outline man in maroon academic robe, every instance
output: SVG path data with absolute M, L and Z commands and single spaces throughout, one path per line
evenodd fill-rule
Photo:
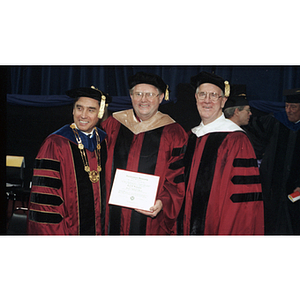
M 179 232 L 188 235 L 192 234 L 197 235 L 241 235 L 264 234 L 263 202 L 261 200 L 261 187 L 257 162 L 253 148 L 248 138 L 243 130 L 233 122 L 225 118 L 222 109 L 229 95 L 230 89 L 229 83 L 217 75 L 202 72 L 190 79 L 196 90 L 195 96 L 199 113 L 202 121 L 199 126 L 193 128 L 189 140 L 185 156 L 186 178 L 186 192 L 184 210 L 182 221 L 183 227 L 179 225 Z
M 74 98 L 73 116 L 74 124 L 66 125 L 47 137 L 43 143 L 35 160 L 29 206 L 27 233 L 42 235 L 98 235 L 103 234 L 104 228 L 105 202 L 105 187 L 104 165 L 106 157 L 105 133 L 95 126 L 103 116 L 105 102 L 109 99 L 102 92 L 94 88 L 80 88 L 66 92 L 70 97 Z
M 187 140 L 187 135 L 183 128 L 167 115 L 159 112 L 158 108 L 164 97 L 167 86 L 159 76 L 141 72 L 129 77 L 130 96 L 132 101 L 133 109 L 117 112 L 102 123 L 103 128 L 107 134 L 107 141 L 108 153 L 106 167 L 107 202 L 108 200 L 115 173 L 117 168 L 132 171 L 156 175 L 160 177 L 156 200 L 150 211 L 134 209 L 108 204 L 106 212 L 106 233 L 114 235 L 127 235 L 131 234 L 144 235 L 172 234 L 176 233 L 175 222 L 183 202 L 184 192 L 184 178 L 183 157 Z

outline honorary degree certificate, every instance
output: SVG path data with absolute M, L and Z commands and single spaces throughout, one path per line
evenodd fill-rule
M 120 169 L 117 169 L 116 171 L 114 180 L 110 196 L 109 203 L 110 204 L 136 209 L 140 209 L 148 211 L 154 205 L 156 197 L 159 180 L 159 176 L 152 175 L 136 172 L 129 171 Z

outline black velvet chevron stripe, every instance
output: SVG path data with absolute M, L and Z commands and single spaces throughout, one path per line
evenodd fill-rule
M 60 162 L 52 160 L 46 159 L 35 159 L 34 168 L 38 169 L 42 169 L 55 171 L 59 172 L 60 170 Z
M 184 174 L 183 174 L 176 176 L 174 179 L 174 183 L 178 184 L 179 183 L 184 182 Z
M 186 145 L 182 146 L 184 147 L 178 148 L 174 148 L 172 151 L 172 156 L 178 156 L 182 154 L 183 153 L 185 153 L 186 149 Z
M 260 183 L 260 176 L 258 175 L 255 175 L 251 176 L 234 176 L 231 180 L 233 184 L 256 184 Z
M 30 198 L 32 203 L 35 203 L 43 205 L 47 205 L 58 206 L 62 204 L 63 202 L 63 200 L 58 196 L 49 194 L 33 193 L 32 193 Z
M 30 221 L 32 221 L 42 223 L 48 223 L 57 224 L 61 222 L 63 218 L 60 214 L 56 213 L 54 213 L 38 211 L 29 210 L 28 217 Z
M 170 164 L 169 169 L 174 170 L 180 169 L 180 168 L 184 167 L 184 160 L 182 159 L 180 160 L 179 160 L 175 162 Z
M 244 168 L 252 167 L 256 167 L 258 166 L 257 161 L 257 160 L 253 158 L 249 159 L 236 158 L 235 160 L 234 158 L 233 165 L 235 167 L 246 167 Z
M 235 203 L 244 202 L 260 201 L 264 200 L 262 198 L 262 193 L 247 193 L 243 194 L 234 194 L 230 197 L 231 201 Z
M 32 183 L 32 185 L 38 186 L 42 186 L 51 188 L 58 189 L 61 187 L 61 180 L 57 178 L 53 178 L 41 176 L 33 176 Z

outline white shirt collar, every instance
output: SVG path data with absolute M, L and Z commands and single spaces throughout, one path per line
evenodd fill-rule
M 88 136 L 89 134 L 90 136 L 89 135 L 90 139 L 93 135 L 94 129 L 94 127 L 91 132 L 87 133 L 82 131 L 79 129 L 78 128 L 75 123 L 73 123 L 75 126 L 77 130 L 79 130 L 84 134 Z
M 201 124 L 191 129 L 192 132 L 198 137 L 203 136 L 209 133 L 216 132 L 227 132 L 240 131 L 244 131 L 243 129 L 236 124 L 230 120 L 225 118 L 224 114 L 222 112 L 222 115 L 218 118 L 212 122 L 206 125 L 205 126 L 201 120 Z

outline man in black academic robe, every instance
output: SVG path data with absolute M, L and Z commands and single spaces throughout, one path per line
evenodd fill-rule
M 300 202 L 292 203 L 287 196 L 297 190 L 300 191 L 300 89 L 285 90 L 286 102 L 285 111 L 255 118 L 251 122 L 247 128 L 247 131 L 254 143 L 254 147 L 258 146 L 260 152 L 262 148 L 263 155 L 260 169 L 262 182 L 262 187 L 265 209 L 265 234 L 300 234 Z

